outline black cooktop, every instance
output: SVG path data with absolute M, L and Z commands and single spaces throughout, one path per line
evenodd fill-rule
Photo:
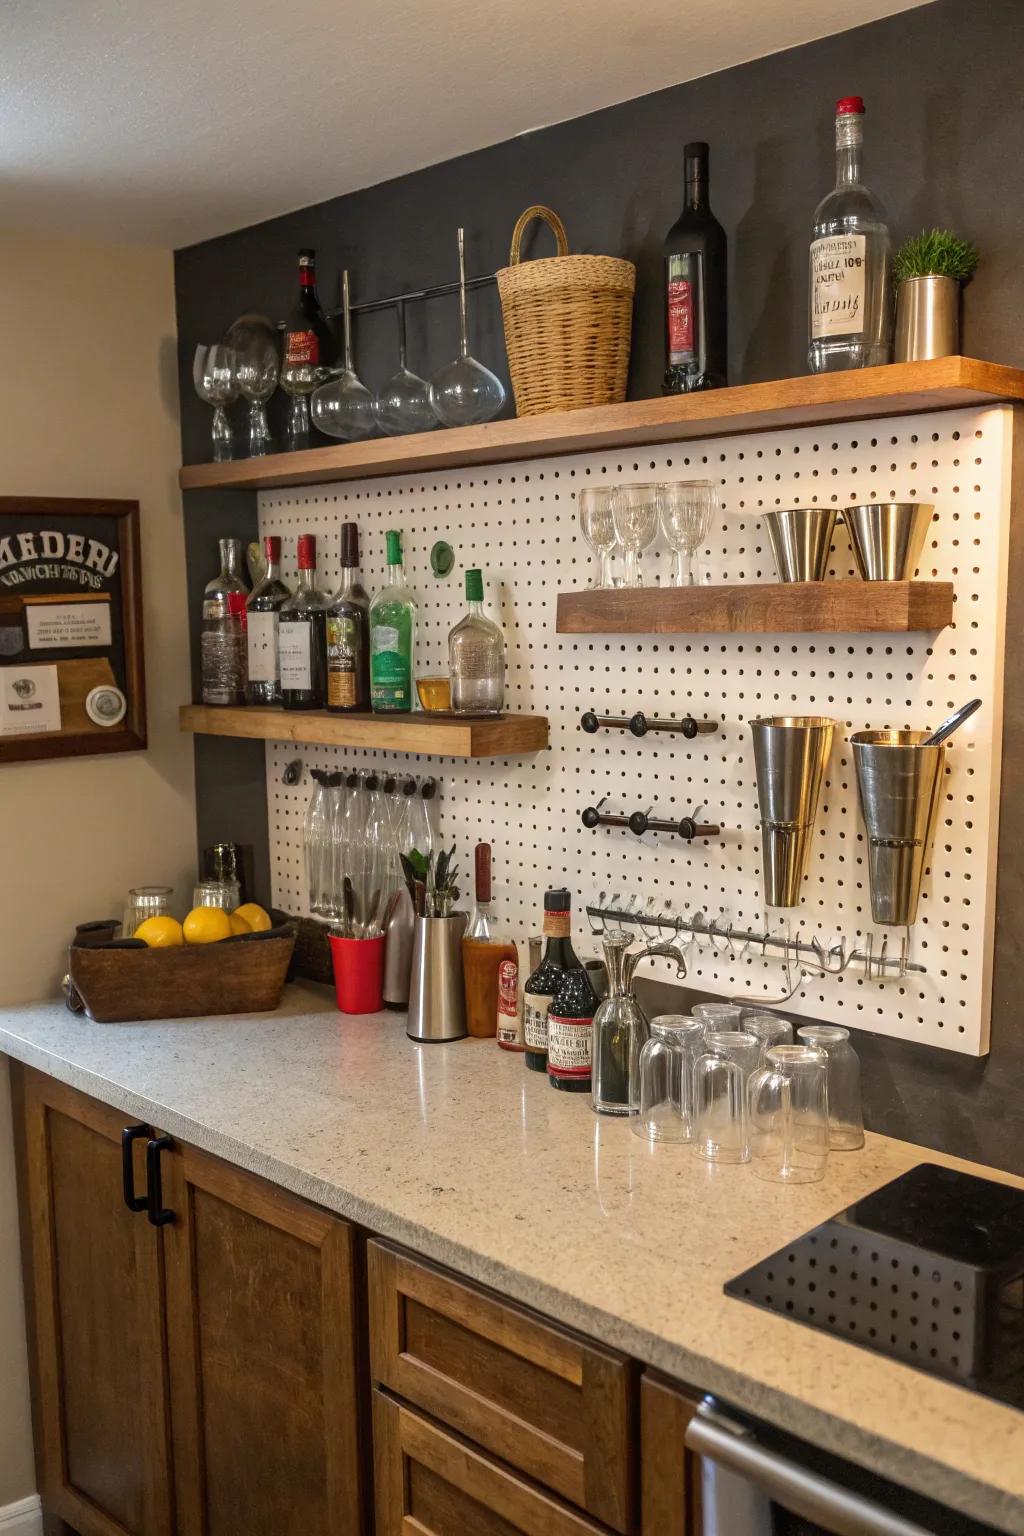
M 894 1358 L 1024 1410 L 1024 1191 L 936 1165 L 922 1163 L 725 1284 L 726 1293 Z

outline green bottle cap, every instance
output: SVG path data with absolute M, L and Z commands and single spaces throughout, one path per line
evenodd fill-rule
M 483 601 L 483 578 L 481 569 L 467 569 L 465 573 L 465 593 L 467 601 Z
M 402 536 L 399 530 L 388 530 L 386 534 L 386 556 L 388 566 L 402 563 Z

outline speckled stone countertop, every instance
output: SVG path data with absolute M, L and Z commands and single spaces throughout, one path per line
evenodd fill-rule
M 709 1166 L 685 1146 L 647 1146 L 620 1121 L 595 1118 L 585 1097 L 560 1094 L 489 1040 L 417 1047 L 407 1040 L 401 1016 L 343 1019 L 325 993 L 292 989 L 278 1014 L 100 1026 L 51 1003 L 0 1010 L 0 1051 L 297 1193 L 728 1402 L 1016 1536 L 1024 1536 L 1024 1414 L 723 1295 L 724 1281 L 882 1183 L 926 1158 L 1022 1183 L 906 1144 L 871 1135 L 864 1152 L 834 1155 L 822 1184 L 785 1189 L 758 1181 L 747 1168 Z

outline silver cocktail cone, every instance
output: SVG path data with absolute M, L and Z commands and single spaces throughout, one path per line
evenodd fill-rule
M 930 851 L 938 815 L 946 746 L 924 746 L 929 733 L 922 731 L 862 731 L 851 736 L 861 808 L 869 843 L 869 872 L 872 918 L 878 925 L 907 925 L 916 920 L 922 881 Z
M 762 832 L 763 874 L 766 904 L 770 906 L 789 907 L 799 905 L 801 884 L 809 861 L 814 823 L 824 774 L 831 750 L 835 722 L 828 717 L 786 716 L 751 720 Z
M 845 508 L 843 513 L 858 573 L 864 580 L 908 580 L 914 578 L 934 511 L 933 504 L 889 502 Z
M 820 581 L 825 579 L 838 510 L 830 507 L 761 510 L 759 515 L 766 528 L 780 581 L 786 583 Z

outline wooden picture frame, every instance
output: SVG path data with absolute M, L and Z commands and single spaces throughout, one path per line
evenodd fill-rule
M 143 750 L 147 742 L 139 516 L 138 501 L 82 498 L 0 497 L 0 763 Z M 42 719 L 59 717 L 60 726 L 36 732 L 16 729 L 15 709 L 40 709 Z M 25 672 L 26 679 L 13 679 L 9 667 Z M 46 702 L 34 698 L 37 679 Z

